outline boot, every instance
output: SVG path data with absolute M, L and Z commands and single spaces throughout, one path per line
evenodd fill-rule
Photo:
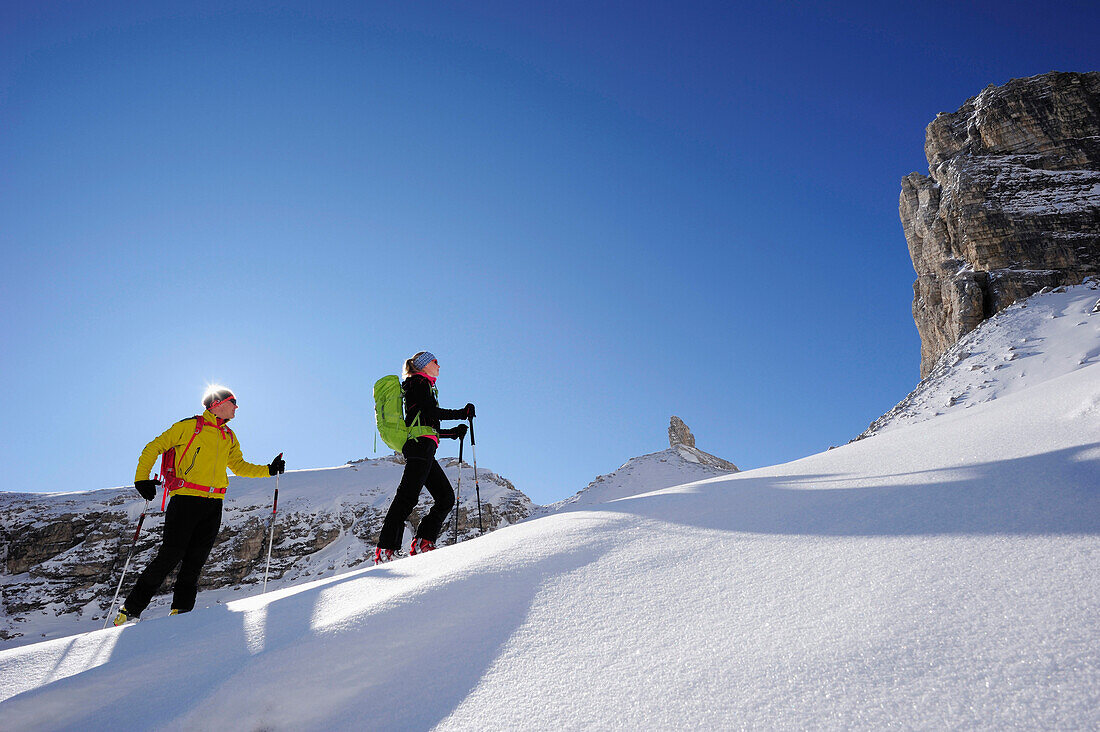
M 436 547 L 434 543 L 428 540 L 421 538 L 413 538 L 410 550 L 410 556 L 434 550 Z

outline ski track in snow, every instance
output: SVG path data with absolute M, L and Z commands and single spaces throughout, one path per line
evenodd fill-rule
M 707 473 L 669 450 L 637 458 L 534 519 L 430 553 L 168 618 L 0 651 L 0 728 L 23 730 L 261 730 L 847 728 L 1097 729 L 1100 717 L 1100 364 L 1031 369 L 1027 388 L 1003 388 L 998 398 L 896 424 L 870 438 L 787 464 L 733 474 Z M 1069 351 L 1081 344 L 1053 344 L 1050 334 L 1044 348 Z

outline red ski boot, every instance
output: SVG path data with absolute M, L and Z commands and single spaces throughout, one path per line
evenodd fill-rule
M 410 556 L 434 550 L 436 547 L 434 543 L 425 539 L 419 538 L 413 538 L 410 549 Z

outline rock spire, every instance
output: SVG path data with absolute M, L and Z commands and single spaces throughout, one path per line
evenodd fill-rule
M 690 447 L 695 447 L 695 440 L 693 435 L 685 423 L 675 415 L 671 417 L 669 429 L 669 437 L 670 447 L 674 448 L 680 445 L 684 445 Z
M 739 472 L 739 468 L 730 462 L 700 450 L 695 445 L 695 439 L 692 433 L 685 423 L 678 416 L 671 416 L 669 431 L 669 438 L 670 448 L 677 451 L 686 460 L 734 472 Z

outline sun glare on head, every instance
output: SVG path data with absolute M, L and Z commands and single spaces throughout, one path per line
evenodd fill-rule
M 205 401 L 207 397 L 221 391 L 231 391 L 229 388 L 219 383 L 212 383 L 208 382 L 203 394 L 203 400 Z

